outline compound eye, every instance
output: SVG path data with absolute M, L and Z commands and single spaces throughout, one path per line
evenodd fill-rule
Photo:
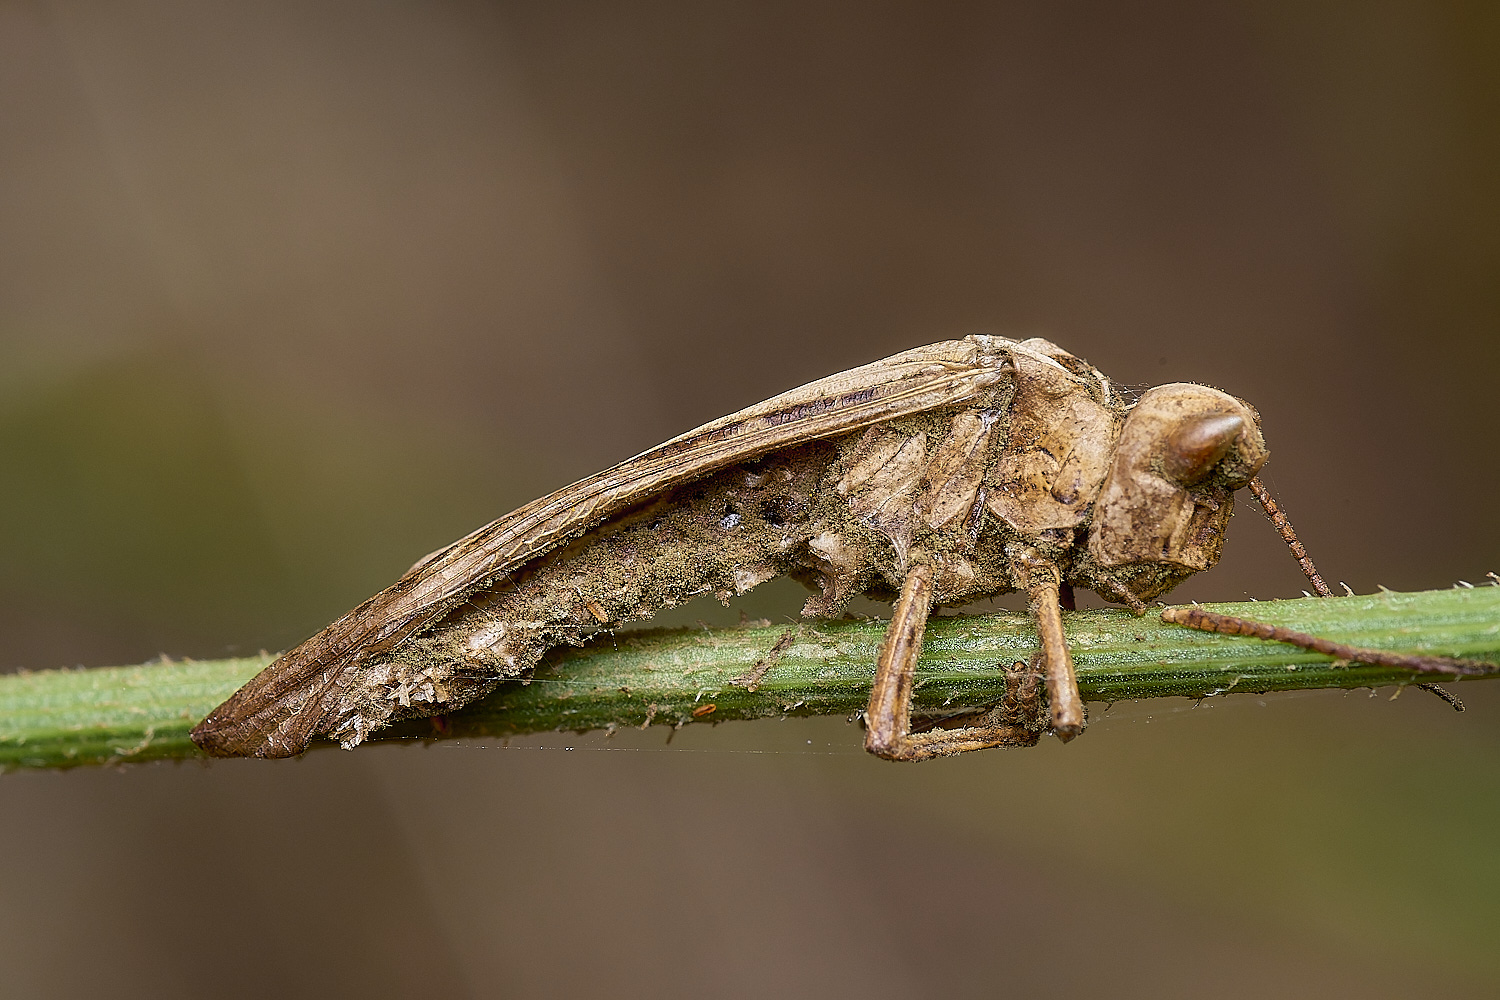
M 1185 419 L 1168 437 L 1163 455 L 1163 471 L 1169 478 L 1183 486 L 1193 486 L 1208 476 L 1230 450 L 1245 427 L 1243 417 L 1233 414 L 1213 414 Z

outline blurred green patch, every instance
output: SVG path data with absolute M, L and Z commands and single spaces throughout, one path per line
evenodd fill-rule
M 262 398 L 255 387 L 218 378 L 188 352 L 161 350 L 114 359 L 7 405 L 0 401 L 0 592 L 12 593 L 37 619 L 101 632 L 101 642 L 85 648 L 107 648 L 111 634 L 150 648 L 120 650 L 126 660 L 164 652 L 202 656 L 285 647 L 388 583 L 418 557 L 527 500 L 536 475 L 514 477 L 523 485 L 507 488 L 507 475 L 516 466 L 481 450 L 467 429 L 434 426 L 408 407 L 368 416 L 315 398 Z M 29 642 L 33 667 L 50 666 L 45 638 Z
M 251 607 L 262 613 L 284 592 L 285 571 L 275 557 L 229 428 L 198 373 L 180 356 L 147 355 L 122 360 L 56 386 L 0 414 L 0 524 L 0 582 L 42 603 L 52 597 L 71 606 L 107 605 L 109 615 L 148 618 L 182 615 L 182 624 L 233 631 Z

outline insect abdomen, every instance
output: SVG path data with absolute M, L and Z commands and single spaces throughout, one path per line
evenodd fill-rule
M 411 643 L 406 655 L 414 662 L 457 658 L 494 672 L 495 678 L 512 677 L 532 667 L 548 647 L 564 643 L 580 643 L 607 627 L 653 617 L 657 612 L 709 592 L 725 600 L 787 571 L 804 559 L 807 545 L 824 520 L 817 487 L 836 453 L 833 445 L 820 443 L 775 456 L 773 460 L 734 467 L 678 490 L 650 505 L 613 519 L 498 584 L 474 595 L 428 636 Z

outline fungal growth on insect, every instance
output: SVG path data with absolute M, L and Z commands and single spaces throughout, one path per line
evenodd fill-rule
M 274 662 L 196 726 L 192 739 L 209 754 L 275 757 L 299 754 L 318 736 L 352 747 L 392 720 L 448 713 L 529 672 L 545 652 L 708 593 L 726 600 L 777 576 L 790 575 L 812 588 L 803 615 L 834 617 L 856 593 L 893 602 L 893 616 L 876 664 L 866 723 L 868 750 L 894 760 L 916 760 L 989 747 L 1031 745 L 1049 731 L 1068 741 L 1084 730 L 1085 716 L 1062 623 L 1062 608 L 1080 586 L 1136 610 L 1218 561 L 1237 490 L 1255 490 L 1321 592 L 1326 591 L 1291 528 L 1254 478 L 1268 456 L 1255 409 L 1222 391 L 1190 383 L 1159 386 L 1132 401 L 1096 369 L 1046 340 L 975 336 L 922 347 L 818 381 L 705 425 L 494 521 L 417 563 L 400 579 Z M 1040 639 L 1035 655 L 1006 670 L 1007 698 L 956 728 L 911 731 L 912 686 L 927 620 L 933 609 L 1020 591 L 1026 593 Z M 1430 659 L 1414 670 L 1463 673 L 1456 661 Z M 1181 624 L 1223 631 L 1235 625 L 1182 617 Z

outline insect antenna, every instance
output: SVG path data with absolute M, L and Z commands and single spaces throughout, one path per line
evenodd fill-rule
M 1331 590 L 1323 580 L 1296 534 L 1292 524 L 1269 493 L 1258 477 L 1253 477 L 1248 484 L 1252 493 L 1270 518 L 1274 526 L 1296 559 L 1299 565 L 1319 596 L 1328 597 L 1333 595 Z
M 1410 654 L 1353 646 L 1283 627 L 1210 611 L 1196 606 L 1167 608 L 1160 613 L 1162 620 L 1207 632 L 1249 637 L 1286 643 L 1340 660 L 1413 671 L 1419 673 L 1439 673 L 1455 676 L 1478 676 L 1495 672 L 1495 664 L 1459 658 Z M 1447 700 L 1446 692 L 1433 692 Z
M 1206 631 L 1282 642 L 1343 661 L 1390 667 L 1428 674 L 1438 673 L 1459 676 L 1481 675 L 1494 672 L 1495 666 L 1484 662 L 1448 657 L 1414 655 L 1352 646 L 1286 628 L 1235 616 L 1216 613 L 1195 606 L 1168 608 L 1160 614 L 1164 621 Z M 1331 597 L 1332 593 L 1317 571 L 1289 521 L 1258 478 L 1251 479 L 1248 485 L 1320 596 Z M 1463 711 L 1462 703 L 1450 693 L 1433 683 L 1422 683 L 1416 686 L 1437 696 L 1459 711 Z

